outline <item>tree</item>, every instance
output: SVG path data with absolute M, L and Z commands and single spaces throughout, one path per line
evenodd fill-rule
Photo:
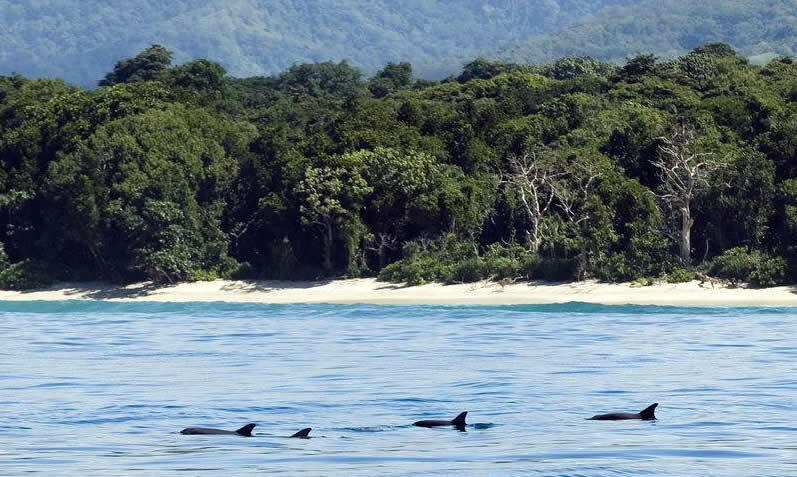
M 461 83 L 465 83 L 475 79 L 489 79 L 503 73 L 518 71 L 529 70 L 530 68 L 515 64 L 490 61 L 482 57 L 479 57 L 464 65 L 462 72 L 455 80 Z
M 555 189 L 557 181 L 565 177 L 566 173 L 558 167 L 550 151 L 543 148 L 521 154 L 508 156 L 509 170 L 502 181 L 507 183 L 519 194 L 521 202 L 531 223 L 531 230 L 527 232 L 528 239 L 531 251 L 537 253 L 545 238 L 544 219 L 551 209 L 556 197 Z
M 253 131 L 241 124 L 226 120 L 202 109 L 189 109 L 181 105 L 174 105 L 166 110 L 153 110 L 105 123 L 69 153 L 62 154 L 49 165 L 42 192 L 44 202 L 41 213 L 51 225 L 42 231 L 41 241 L 48 245 L 52 255 L 86 268 L 105 278 L 148 278 L 160 281 L 188 280 L 200 272 L 223 274 L 231 263 L 227 255 L 229 237 L 220 228 L 225 194 L 237 171 L 235 156 L 248 142 Z
M 680 258 L 685 265 L 691 263 L 691 231 L 694 221 L 691 210 L 691 205 L 694 198 L 711 187 L 710 174 L 726 165 L 723 161 L 715 158 L 713 153 L 707 152 L 696 152 L 696 131 L 691 128 L 683 125 L 671 136 L 658 138 L 663 143 L 659 147 L 659 157 L 651 163 L 658 169 L 661 177 L 663 193 L 659 196 L 670 208 L 678 210 L 681 216 L 679 251 Z
M 160 45 L 155 44 L 134 57 L 121 60 L 117 62 L 112 72 L 109 72 L 104 79 L 99 82 L 99 86 L 109 86 L 120 83 L 124 83 L 156 80 L 171 64 L 173 53 Z
M 556 205 L 575 237 L 578 260 L 577 276 L 583 278 L 587 264 L 588 234 L 585 229 L 587 224 L 592 218 L 589 201 L 592 194 L 603 174 L 599 163 L 595 160 L 578 155 L 573 157 L 567 166 L 567 173 L 552 181 L 551 191 L 556 200 Z
M 196 60 L 184 64 L 169 71 L 167 77 L 170 83 L 176 86 L 213 96 L 220 96 L 224 87 L 224 79 L 226 71 L 222 66 L 217 63 L 206 60 Z
M 617 71 L 618 67 L 612 64 L 599 61 L 589 57 L 571 57 L 559 58 L 551 64 L 544 67 L 543 71 L 546 75 L 559 80 L 566 80 L 580 77 L 589 76 L 603 78 L 607 78 Z
M 640 54 L 628 60 L 625 66 L 622 67 L 619 74 L 622 79 L 630 82 L 639 81 L 642 76 L 655 74 L 657 65 L 657 57 L 652 54 Z
M 723 42 L 709 42 L 693 50 L 694 53 L 711 55 L 717 57 L 736 57 L 737 53 L 731 46 Z
M 0 271 L 4 270 L 9 264 L 8 257 L 5 251 L 5 250 L 4 246 L 2 242 L 0 242 Z
M 359 95 L 363 87 L 361 80 L 361 73 L 357 68 L 350 66 L 345 60 L 339 63 L 327 62 L 311 64 L 294 65 L 287 71 L 278 76 L 278 85 L 280 89 L 293 96 L 310 96 L 316 98 L 325 98 L 347 99 Z
M 411 63 L 403 62 L 397 64 L 389 63 L 370 80 L 369 85 L 369 89 L 374 97 L 379 98 L 383 97 L 390 93 L 399 89 L 407 88 L 411 86 L 413 77 Z
M 423 203 L 437 203 L 442 173 L 439 166 L 430 155 L 413 151 L 401 151 L 381 147 L 373 151 L 359 151 L 353 154 L 361 154 L 364 165 L 363 174 L 372 190 L 368 197 L 363 213 L 364 218 L 374 236 L 370 241 L 369 248 L 377 252 L 379 269 L 383 268 L 388 262 L 387 251 L 400 249 L 398 240 L 405 241 L 411 234 L 428 230 L 427 224 L 434 221 L 439 225 L 439 220 L 434 219 L 439 216 L 440 208 L 435 206 L 434 210 L 424 210 Z
M 322 231 L 323 251 L 323 265 L 325 273 L 332 273 L 334 266 L 334 242 L 345 232 L 355 231 L 359 228 L 353 226 L 355 222 L 359 223 L 359 214 L 364 197 L 372 190 L 362 177 L 357 167 L 308 167 L 304 179 L 297 185 L 297 191 L 302 201 L 300 207 L 301 219 L 303 223 L 320 227 Z M 353 251 L 348 250 L 350 260 Z

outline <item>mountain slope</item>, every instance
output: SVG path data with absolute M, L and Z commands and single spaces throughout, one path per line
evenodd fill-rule
M 537 35 L 524 42 L 501 49 L 489 56 L 509 61 L 528 63 L 544 62 L 563 56 L 591 56 L 599 59 L 622 62 L 629 56 L 642 52 L 651 52 L 664 57 L 680 55 L 706 42 L 721 41 L 729 44 L 742 54 L 751 57 L 761 56 L 763 60 L 776 55 L 789 56 L 797 54 L 797 0 L 702 0 L 698 3 L 679 0 L 645 0 L 633 5 L 607 7 L 585 23 L 573 25 L 556 32 Z
M 435 64 L 445 57 L 470 58 L 482 51 L 582 21 L 605 6 L 630 4 L 635 0 L 402 0 L 398 8 L 393 0 L 171 0 L 167 2 L 142 0 L 0 0 L 0 74 L 18 72 L 27 76 L 55 76 L 86 85 L 95 84 L 120 58 L 132 56 L 153 43 L 159 43 L 174 51 L 177 63 L 194 58 L 209 58 L 222 63 L 235 76 L 246 76 L 278 72 L 296 63 L 346 59 L 367 71 L 373 71 L 390 61 L 411 61 L 414 65 Z

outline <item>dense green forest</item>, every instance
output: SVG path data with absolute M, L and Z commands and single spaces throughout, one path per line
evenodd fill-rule
M 438 79 L 458 71 L 466 61 L 480 55 L 494 60 L 527 63 L 549 62 L 564 56 L 588 56 L 621 64 L 638 53 L 651 53 L 667 58 L 683 54 L 708 41 L 726 41 L 744 56 L 767 59 L 796 54 L 797 0 L 709 0 L 698 2 L 667 0 L 407 0 L 398 3 L 385 0 L 178 0 L 163 2 L 146 0 L 0 0 L 0 74 L 20 73 L 28 77 L 56 77 L 89 88 L 121 58 L 131 56 L 155 42 L 173 49 L 177 63 L 200 58 L 216 58 L 235 77 L 280 73 L 295 64 L 346 60 L 370 76 L 388 62 L 409 61 L 418 77 Z
M 651 55 L 637 55 L 621 67 L 582 57 L 567 57 L 546 65 L 522 65 L 474 59 L 457 75 L 440 82 L 415 80 L 410 63 L 389 64 L 368 79 L 346 62 L 303 63 L 271 77 L 232 78 L 215 62 L 200 60 L 172 66 L 172 53 L 158 44 L 116 63 L 96 90 L 83 90 L 54 79 L 0 78 L 0 286 L 28 288 L 55 280 L 174 281 L 220 277 L 299 278 L 372 276 L 406 282 L 594 278 L 613 281 L 658 277 L 676 281 L 692 279 L 696 272 L 764 286 L 797 280 L 797 65 L 787 56 L 756 67 L 724 44 L 714 42 L 674 60 L 660 61 Z

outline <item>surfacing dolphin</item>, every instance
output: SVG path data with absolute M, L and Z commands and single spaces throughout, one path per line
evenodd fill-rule
M 256 424 L 252 423 L 244 426 L 235 431 L 231 431 L 211 428 L 191 427 L 182 430 L 180 433 L 186 435 L 238 435 L 248 437 L 252 437 L 251 433 Z
M 290 436 L 292 438 L 298 438 L 309 439 L 309 433 L 311 432 L 312 428 L 306 428 L 301 430 Z
M 598 415 L 588 418 L 592 420 L 625 420 L 629 419 L 652 420 L 656 419 L 654 412 L 656 407 L 659 405 L 655 403 L 637 413 L 611 413 Z
M 184 429 L 179 433 L 186 435 L 237 435 L 247 437 L 252 437 L 252 431 L 257 424 L 249 424 L 235 431 L 230 431 L 218 429 L 194 427 Z M 312 428 L 305 428 L 290 436 L 292 438 L 309 438 L 309 434 Z
M 461 430 L 466 426 L 465 418 L 467 414 L 467 411 L 464 412 L 460 413 L 457 417 L 452 420 L 423 420 L 413 423 L 414 426 L 430 428 L 434 427 L 449 426 L 453 426 Z

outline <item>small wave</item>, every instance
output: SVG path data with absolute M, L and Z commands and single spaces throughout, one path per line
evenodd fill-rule
M 728 427 L 735 426 L 739 423 L 730 422 L 704 421 L 698 421 L 694 422 L 680 424 L 668 424 L 664 426 L 671 429 L 690 428 L 717 427 Z
M 142 416 L 120 416 L 122 417 L 108 418 L 80 419 L 76 420 L 63 420 L 57 421 L 58 424 L 69 425 L 84 425 L 88 424 L 93 425 L 97 425 L 113 423 L 121 423 L 133 421 L 140 421 L 144 419 Z
M 546 373 L 552 375 L 576 375 L 583 374 L 587 375 L 598 374 L 606 374 L 606 371 L 598 369 L 592 370 L 578 370 L 556 371 Z
M 757 427 L 753 429 L 770 431 L 789 432 L 797 432 L 797 427 L 781 426 L 768 426 L 764 427 Z
M 401 428 L 410 427 L 407 425 L 402 426 L 373 426 L 351 427 L 336 428 L 332 430 L 344 432 L 367 433 L 372 433 L 383 432 Z
M 472 424 L 468 425 L 474 429 L 481 430 L 489 429 L 498 426 L 497 424 L 491 423 L 474 423 Z
M 0 301 L 0 312 L 35 314 L 58 314 L 113 313 L 168 314 L 174 313 L 204 316 L 215 316 L 228 313 L 232 319 L 241 314 L 260 314 L 278 315 L 288 311 L 292 316 L 301 315 L 310 317 L 328 313 L 368 319 L 387 310 L 399 308 L 406 311 L 416 309 L 418 318 L 426 317 L 431 310 L 482 310 L 492 312 L 499 310 L 523 313 L 627 314 L 645 315 L 656 314 L 690 315 L 759 314 L 794 314 L 797 307 L 693 307 L 650 305 L 607 305 L 579 302 L 526 305 L 400 305 L 348 304 L 279 304 L 216 302 L 172 302 L 138 301 L 133 302 L 77 300 L 49 301 Z
M 770 454 L 752 452 L 718 449 L 650 449 L 637 451 L 643 454 L 658 456 L 669 456 L 695 458 L 744 458 L 765 457 Z

